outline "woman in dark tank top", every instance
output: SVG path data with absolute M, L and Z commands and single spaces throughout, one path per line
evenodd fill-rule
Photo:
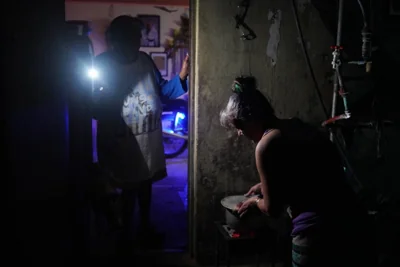
M 251 197 L 238 207 L 238 213 L 242 213 L 252 206 L 256 207 L 266 214 L 272 216 L 280 213 L 286 205 L 291 208 L 292 226 L 292 266 L 370 266 L 373 261 L 365 257 L 368 253 L 363 240 L 364 235 L 363 226 L 367 225 L 366 214 L 358 205 L 355 194 L 346 182 L 345 175 L 340 156 L 326 135 L 298 119 L 278 119 L 268 101 L 256 87 L 255 77 L 240 77 L 235 79 L 233 86 L 234 93 L 230 98 L 226 107 L 220 114 L 220 120 L 223 127 L 237 130 L 238 134 L 245 136 L 257 144 L 256 151 L 256 158 L 257 168 L 260 178 L 260 183 L 252 187 L 249 192 L 262 193 L 263 198 Z

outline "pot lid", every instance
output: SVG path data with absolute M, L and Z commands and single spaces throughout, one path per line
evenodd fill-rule
M 230 196 L 226 197 L 221 200 L 221 205 L 226 208 L 232 210 L 234 210 L 238 204 L 248 199 L 249 198 L 243 195 L 236 195 L 234 196 Z

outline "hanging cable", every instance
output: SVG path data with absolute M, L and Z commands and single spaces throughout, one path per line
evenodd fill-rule
M 237 13 L 234 17 L 236 24 L 235 28 L 240 30 L 242 34 L 241 35 L 240 39 L 243 40 L 248 40 L 246 41 L 254 40 L 257 36 L 253 30 L 245 23 L 245 19 L 247 15 L 248 10 L 250 6 L 250 0 L 242 0 L 237 7 L 238 8 L 238 12 Z
M 361 32 L 362 40 L 362 58 L 366 61 L 370 58 L 372 50 L 372 45 L 371 38 L 372 34 L 369 29 L 366 16 L 364 7 L 361 1 L 362 0 L 358 0 L 358 3 L 362 14 L 363 20 L 363 28 Z
M 317 95 L 321 104 L 321 106 L 326 117 L 328 118 L 329 114 L 327 109 L 324 103 L 322 95 L 319 89 L 318 83 L 316 79 L 315 74 L 313 70 L 305 43 L 304 36 L 301 27 L 296 5 L 295 0 L 292 0 L 292 5 L 297 29 L 299 33 L 300 40 L 303 52 L 309 71 L 316 90 Z
M 248 52 L 247 50 L 248 54 L 248 67 L 249 75 L 252 76 L 251 65 L 251 55 L 252 51 L 251 47 L 251 43 L 246 44 L 248 45 Z
M 311 76 L 313 81 L 316 92 L 326 117 L 329 118 L 329 114 L 327 109 L 323 101 L 322 95 L 311 64 L 310 58 L 308 54 L 304 39 L 304 36 L 301 27 L 295 0 L 292 0 L 292 7 L 295 18 L 296 25 L 299 35 L 301 42 L 303 53 Z M 343 162 L 351 178 L 353 178 L 359 188 L 357 189 L 361 189 L 362 185 L 357 178 L 355 173 L 351 166 L 349 161 L 343 148 L 336 135 L 337 134 L 332 134 L 334 140 L 333 140 L 337 147 L 339 152 L 342 156 Z
M 365 10 L 361 2 L 361 0 L 357 0 L 360 7 L 363 18 L 364 26 L 365 28 L 367 25 L 367 19 L 365 14 Z

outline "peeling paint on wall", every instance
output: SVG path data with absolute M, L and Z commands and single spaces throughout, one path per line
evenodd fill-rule
M 271 25 L 269 31 L 269 38 L 267 46 L 267 55 L 271 60 L 272 67 L 276 65 L 277 59 L 278 47 L 280 40 L 280 26 L 282 14 L 280 10 L 270 10 L 268 15 L 268 19 L 271 23 Z
M 308 0 L 297 0 L 297 6 L 300 13 L 301 11 L 301 13 L 305 11 L 306 8 L 310 3 L 312 1 Z

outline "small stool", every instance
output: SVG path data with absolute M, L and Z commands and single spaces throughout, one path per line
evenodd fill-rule
M 265 247 L 260 245 L 259 239 L 255 235 L 250 233 L 244 235 L 236 234 L 230 235 L 226 229 L 226 223 L 218 221 L 215 223 L 217 231 L 216 240 L 216 261 L 215 263 L 217 267 L 221 266 L 220 265 L 220 258 L 221 240 L 225 241 L 226 257 L 226 267 L 230 267 L 231 260 L 231 256 L 230 254 L 233 243 L 234 244 L 242 243 L 245 248 L 250 246 L 255 248 L 256 260 L 256 267 L 260 266 L 260 259 Z M 275 260 L 272 260 L 272 267 L 276 266 L 275 265 Z M 267 245 L 267 241 L 261 243 Z

